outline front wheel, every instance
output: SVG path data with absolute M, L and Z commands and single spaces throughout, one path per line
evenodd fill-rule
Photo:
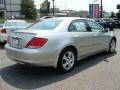
M 115 52 L 116 46 L 116 40 L 114 39 L 112 39 L 109 45 L 109 49 L 108 53 L 110 53 L 110 54 Z
M 58 62 L 58 69 L 63 72 L 68 72 L 73 69 L 74 66 L 76 61 L 77 57 L 76 53 L 74 49 L 66 48 L 68 49 L 63 50 L 59 57 Z

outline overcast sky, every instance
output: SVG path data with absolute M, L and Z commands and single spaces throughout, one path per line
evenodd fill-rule
M 55 0 L 55 3 L 56 7 L 60 8 L 61 9 L 65 9 L 65 5 L 67 5 L 66 6 L 66 9 L 77 10 L 75 11 L 83 10 L 87 10 L 88 12 L 89 8 L 89 4 L 92 3 L 93 3 L 94 0 L 61 0 Z M 103 7 L 105 11 L 109 12 L 113 11 L 116 12 L 119 10 L 116 9 L 116 5 L 119 4 L 120 4 L 120 0 L 103 0 Z M 45 0 L 34 0 L 37 7 L 38 9 L 40 6 L 40 4 Z M 95 3 L 100 3 L 100 0 L 96 0 L 97 2 Z M 50 2 L 53 0 L 49 0 Z M 65 1 L 66 1 L 66 4 L 65 4 Z

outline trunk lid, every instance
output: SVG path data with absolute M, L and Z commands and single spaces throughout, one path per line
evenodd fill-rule
M 4 30 L 5 28 L 8 35 L 17 30 L 23 29 L 25 28 L 19 27 L 3 27 Z
M 36 30 L 18 30 L 16 31 L 11 33 L 11 34 L 8 41 L 9 45 L 13 47 L 20 48 L 25 48 L 28 43 L 31 39 L 35 37 L 39 36 L 43 37 L 42 36 L 47 34 L 47 33 L 51 31 L 39 30 L 40 31 Z

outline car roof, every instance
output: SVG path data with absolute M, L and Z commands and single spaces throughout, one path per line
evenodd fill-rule
M 87 18 L 74 17 L 52 17 L 56 19 L 61 19 L 67 21 L 65 20 L 70 21 L 78 19 L 90 20 L 95 21 L 93 19 Z M 50 17 L 50 19 L 51 19 L 51 18 Z

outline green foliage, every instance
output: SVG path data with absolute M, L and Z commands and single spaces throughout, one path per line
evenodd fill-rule
M 119 20 L 120 18 L 120 9 L 118 13 L 116 13 L 116 16 Z
M 88 15 L 88 11 L 82 10 L 77 12 L 76 11 L 76 15 L 80 17 L 87 17 Z
M 25 16 L 25 18 L 30 19 L 36 18 L 37 16 L 37 12 L 35 7 L 34 2 L 33 0 L 21 0 L 21 11 L 20 9 L 21 15 Z
M 7 19 L 1 18 L 0 19 L 0 23 L 4 23 L 6 20 Z

